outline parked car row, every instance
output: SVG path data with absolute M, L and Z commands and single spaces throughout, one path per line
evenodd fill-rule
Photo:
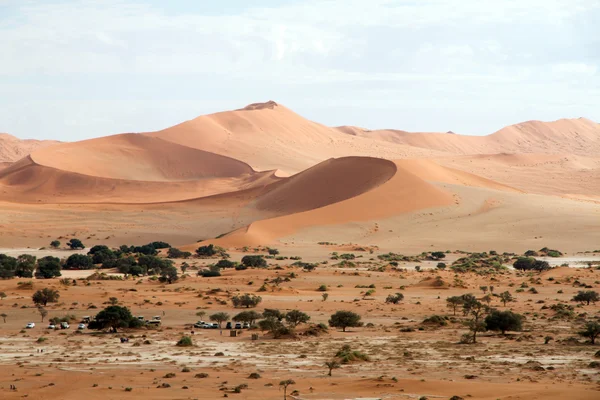
M 220 324 L 216 323 L 212 323 L 203 321 L 199 321 L 194 324 L 195 329 L 196 328 L 205 329 L 218 329 Z M 250 328 L 250 324 L 248 323 L 242 323 L 238 322 L 234 323 L 230 321 L 226 323 L 225 328 L 226 329 L 230 330 L 231 329 L 246 329 Z
M 47 327 L 47 329 L 53 330 L 60 329 L 69 329 L 70 327 L 69 323 L 65 322 L 62 322 L 58 325 L 50 323 Z M 26 329 L 32 329 L 35 327 L 35 323 L 31 322 L 26 325 Z M 82 330 L 87 328 L 86 324 L 80 323 L 77 328 L 78 330 Z

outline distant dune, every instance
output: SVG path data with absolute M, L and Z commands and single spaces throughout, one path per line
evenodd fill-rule
M 4 133 L 0 133 L 0 169 L 8 164 L 16 161 L 28 155 L 33 151 L 37 149 L 60 143 L 56 141 L 42 140 L 44 141 L 29 139 L 23 140 L 19 139 L 14 136 Z
M 585 119 L 548 122 L 531 121 L 507 127 L 491 135 L 478 137 L 447 133 L 413 133 L 396 130 L 371 130 L 349 126 L 332 128 L 307 120 L 274 101 L 251 104 L 241 109 L 202 116 L 159 132 L 121 134 L 71 143 L 21 141 L 9 135 L 0 135 L 5 162 L 0 159 L 0 202 L 10 206 L 12 219 L 18 206 L 35 215 L 21 222 L 23 230 L 6 232 L 9 236 L 40 229 L 46 207 L 68 213 L 59 226 L 67 223 L 72 212 L 101 215 L 102 229 L 115 235 L 132 235 L 131 228 L 140 224 L 157 233 L 164 231 L 192 250 L 198 240 L 225 246 L 265 245 L 282 240 L 349 242 L 362 238 L 373 244 L 393 247 L 398 239 L 406 246 L 427 244 L 430 236 L 441 243 L 451 240 L 468 245 L 486 237 L 519 245 L 536 236 L 536 231 L 558 235 L 555 220 L 571 233 L 567 241 L 576 245 L 597 239 L 593 232 L 600 231 L 600 125 Z M 165 213 L 185 215 L 185 219 L 156 224 L 153 216 Z M 576 241 L 577 231 L 587 232 L 585 238 Z M 135 223 L 123 224 L 120 218 L 133 218 Z M 29 221 L 38 221 L 35 227 L 28 228 Z M 43 229 L 58 229 L 54 224 Z M 410 225 L 413 233 L 403 231 Z M 449 238 L 443 232 L 454 232 Z

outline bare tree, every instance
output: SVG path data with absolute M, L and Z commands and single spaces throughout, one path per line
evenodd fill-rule
M 333 369 L 337 369 L 341 367 L 341 364 L 336 360 L 332 360 L 325 362 L 324 366 L 325 365 L 328 369 L 328 376 L 332 376 L 332 371 Z
M 48 311 L 44 308 L 42 307 L 38 307 L 38 311 L 41 317 L 41 321 L 44 322 L 45 317 L 48 315 Z

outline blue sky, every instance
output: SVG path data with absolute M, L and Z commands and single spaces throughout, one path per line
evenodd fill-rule
M 157 130 L 203 114 L 237 108 L 253 102 L 275 100 L 310 119 L 332 126 L 345 124 L 373 128 L 392 128 L 416 131 L 449 131 L 471 134 L 488 134 L 506 125 L 532 119 L 550 120 L 583 116 L 600 122 L 600 1 L 596 0 L 419 0 L 293 0 L 150 1 L 136 0 L 0 0 L 0 130 L 25 138 L 76 140 L 123 132 Z

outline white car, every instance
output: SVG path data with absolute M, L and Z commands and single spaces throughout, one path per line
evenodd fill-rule
M 31 329 L 35 327 L 35 323 L 31 322 L 26 325 L 26 329 Z
M 49 325 L 48 325 L 47 329 L 55 330 L 56 329 L 56 325 L 52 324 L 51 324 Z
M 82 323 L 79 324 L 77 329 L 80 330 L 86 329 L 86 325 Z

